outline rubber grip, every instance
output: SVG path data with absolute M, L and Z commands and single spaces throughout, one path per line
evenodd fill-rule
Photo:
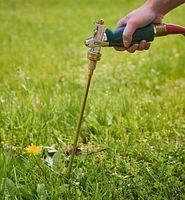
M 136 43 L 140 43 L 143 40 L 149 41 L 153 41 L 154 39 L 154 28 L 152 24 L 150 24 L 142 28 L 136 29 L 136 30 L 133 35 L 133 38 L 131 44 L 132 45 Z M 122 27 L 113 31 L 111 29 L 107 28 L 105 31 L 107 38 L 107 42 L 111 43 L 109 44 L 114 44 L 115 47 L 117 43 L 117 46 L 123 46 L 123 40 L 122 35 L 125 28 L 125 27 L 126 26 Z M 109 45 L 112 46 L 114 45 Z

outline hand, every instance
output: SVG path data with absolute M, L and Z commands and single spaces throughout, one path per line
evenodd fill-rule
M 130 44 L 132 40 L 132 36 L 136 29 L 139 28 L 143 27 L 151 23 L 157 24 L 162 22 L 163 16 L 164 15 L 158 14 L 157 14 L 151 9 L 150 8 L 146 2 L 144 5 L 130 13 L 119 21 L 116 26 L 116 28 L 119 28 L 123 26 L 127 26 L 126 27 L 123 33 L 123 43 L 125 47 L 126 48 L 116 48 L 118 47 L 114 48 L 119 51 L 120 50 L 127 50 L 127 51 L 132 53 L 136 51 L 137 50 L 144 50 L 149 49 L 150 45 L 150 43 L 142 40 L 140 44 L 135 44 L 131 46 L 130 45 Z

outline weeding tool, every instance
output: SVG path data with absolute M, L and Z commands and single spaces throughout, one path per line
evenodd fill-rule
M 100 54 L 101 47 L 108 47 L 113 46 L 118 47 L 116 46 L 123 47 L 123 42 L 122 35 L 125 28 L 125 26 L 115 30 L 116 31 L 112 31 L 108 28 L 107 28 L 104 33 L 104 22 L 103 20 L 99 20 L 95 25 L 96 25 L 96 29 L 94 31 L 94 36 L 85 40 L 84 42 L 87 47 L 92 48 L 88 51 L 89 67 L 88 65 L 89 70 L 87 83 L 84 96 L 78 123 L 73 146 L 69 165 L 68 174 L 68 181 L 70 178 L 74 157 L 76 152 L 77 144 L 80 133 L 80 131 L 83 115 L 85 108 L 87 98 L 91 80 L 93 73 L 94 69 L 95 71 L 97 61 L 99 61 L 101 57 L 101 52 Z M 138 29 L 134 32 L 133 37 L 131 44 L 140 43 L 140 41 L 144 40 L 149 41 L 153 41 L 155 36 L 156 37 L 163 36 L 170 34 L 183 34 L 185 37 L 185 27 L 173 24 L 160 24 L 156 25 L 150 24 L 146 26 Z
M 85 108 L 87 98 L 93 72 L 95 70 L 97 61 L 99 61 L 101 57 L 101 52 L 100 54 L 101 46 L 97 45 L 99 46 L 92 47 L 88 52 L 88 54 L 87 56 L 89 60 L 89 64 L 88 67 L 89 71 L 88 74 L 88 78 L 86 87 L 83 101 L 80 114 L 76 132 L 73 146 L 70 160 L 68 172 L 68 180 L 70 177 L 71 171 L 74 158 L 76 152 L 77 142 L 79 137 L 80 131 L 83 115 Z M 92 37 L 96 40 L 101 41 L 103 40 L 104 32 L 104 22 L 102 19 L 97 22 L 95 22 L 96 28 L 94 31 L 94 36 Z

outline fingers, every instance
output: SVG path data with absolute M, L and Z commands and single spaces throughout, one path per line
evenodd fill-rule
M 136 28 L 132 22 L 131 23 L 127 23 L 126 17 L 124 18 L 123 18 L 117 23 L 116 28 L 116 29 L 121 27 L 126 26 L 123 33 L 123 42 L 125 47 L 127 48 L 129 47 L 132 40 L 132 36 L 137 27 Z
M 135 44 L 133 45 L 128 48 L 127 49 L 128 52 L 133 53 L 137 50 L 138 50 L 139 46 L 139 44 Z
M 123 42 L 125 47 L 128 48 L 130 45 L 132 40 L 132 36 L 134 32 L 136 29 L 136 28 L 132 23 L 128 23 L 125 28 L 123 32 Z
M 143 40 L 138 44 L 134 44 L 131 46 L 127 48 L 121 47 L 115 47 L 114 46 L 115 50 L 120 51 L 127 51 L 131 53 L 135 53 L 133 52 L 138 51 L 148 50 L 150 47 L 151 43 L 146 41 L 147 40 Z
M 142 40 L 139 45 L 138 50 L 137 48 L 138 51 L 147 50 L 150 48 L 151 43 L 146 41 L 147 40 Z
M 146 41 L 147 40 L 142 40 L 139 44 L 135 44 L 126 49 L 128 52 L 133 53 L 136 51 L 140 51 L 147 50 L 150 48 L 151 43 Z
M 121 28 L 121 27 L 126 25 L 127 23 L 126 17 L 121 19 L 120 19 L 117 24 L 116 27 L 116 29 Z

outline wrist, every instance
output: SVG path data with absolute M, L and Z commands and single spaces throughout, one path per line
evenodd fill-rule
M 167 14 L 170 11 L 184 3 L 185 3 L 185 0 L 148 0 L 146 3 L 146 7 L 147 7 L 153 12 L 158 15 L 163 15 L 163 16 Z

